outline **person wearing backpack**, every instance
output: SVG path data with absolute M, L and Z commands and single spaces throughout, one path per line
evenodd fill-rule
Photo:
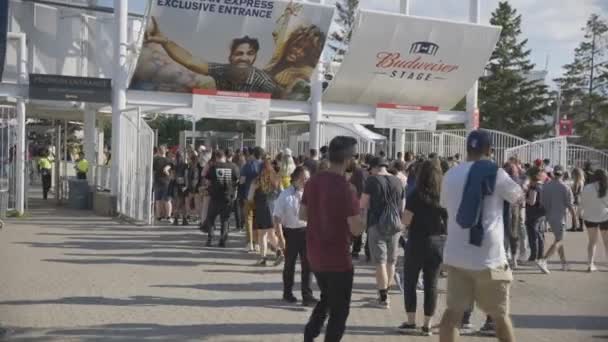
M 394 278 L 399 239 L 402 228 L 401 218 L 404 210 L 404 189 L 400 179 L 390 174 L 387 170 L 389 164 L 387 160 L 381 157 L 374 157 L 370 163 L 370 175 L 367 179 L 360 203 L 362 209 L 367 210 L 368 238 L 372 262 L 376 265 L 376 281 L 379 294 L 378 305 L 383 308 L 390 308 L 390 301 L 388 295 L 388 291 Z
M 236 192 L 239 179 L 239 171 L 237 166 L 231 162 L 227 162 L 226 157 L 223 151 L 218 150 L 214 152 L 215 163 L 209 169 L 205 177 L 210 182 L 209 191 L 210 199 L 208 212 L 202 227 L 208 234 L 207 246 L 211 246 L 213 238 L 214 228 L 214 222 L 218 215 L 220 216 L 221 228 L 221 234 L 219 242 L 219 247 L 225 247 L 228 237 L 228 220 L 230 216 L 232 206 L 236 197 Z

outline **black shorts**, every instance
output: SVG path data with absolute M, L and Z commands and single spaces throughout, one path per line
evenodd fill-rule
M 157 183 L 154 187 L 154 193 L 155 201 L 168 201 L 172 198 L 171 197 L 168 184 Z
M 584 221 L 586 227 L 589 228 L 598 228 L 598 226 L 601 231 L 608 230 L 608 219 L 607 221 L 601 222 L 596 222 Z

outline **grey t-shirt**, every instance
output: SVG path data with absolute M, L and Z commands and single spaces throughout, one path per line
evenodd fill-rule
M 544 185 L 542 190 L 541 203 L 545 210 L 545 215 L 549 223 L 559 224 L 564 221 L 567 209 L 573 205 L 573 195 L 570 187 L 560 180 L 555 179 Z

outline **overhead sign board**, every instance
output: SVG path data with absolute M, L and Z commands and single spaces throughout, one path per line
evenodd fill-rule
M 324 95 L 324 100 L 335 102 L 374 105 L 378 103 L 415 103 L 421 105 L 436 106 L 450 111 L 465 95 L 477 79 L 481 76 L 499 37 L 500 31 L 499 27 L 461 23 L 365 10 L 361 10 L 356 18 L 352 38 L 343 62 Z
M 374 126 L 378 128 L 408 129 L 415 130 L 435 130 L 437 123 L 437 115 L 438 107 L 428 106 L 412 106 L 382 103 L 381 103 L 377 105 L 376 112 L 375 122 Z
M 267 93 L 245 93 L 222 91 L 202 89 L 195 89 L 193 92 L 193 110 L 200 117 L 220 119 L 255 120 L 269 120 L 271 94 Z
M 105 103 L 111 103 L 112 94 L 111 89 L 111 79 L 105 78 L 97 78 L 79 77 L 55 75 L 29 74 L 29 98 L 43 100 L 70 101 L 75 101 Z
M 562 136 L 569 136 L 573 135 L 573 133 L 574 123 L 572 119 L 560 119 L 559 122 L 559 135 Z
M 252 0 L 208 0 L 204 1 L 153 1 L 138 62 L 130 85 L 130 89 L 190 93 L 195 89 L 204 89 L 253 93 L 257 92 L 270 93 L 274 99 L 307 100 L 310 94 L 311 77 L 322 53 L 333 14 L 333 7 L 292 1 Z

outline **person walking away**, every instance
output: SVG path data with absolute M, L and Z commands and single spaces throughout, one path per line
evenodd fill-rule
M 292 151 L 288 148 L 284 148 L 282 159 L 280 165 L 280 169 L 281 183 L 283 190 L 289 187 L 291 183 L 291 175 L 294 171 L 296 167 L 292 154 Z
M 535 262 L 543 258 L 544 246 L 545 239 L 542 230 L 542 223 L 545 217 L 545 211 L 541 204 L 540 198 L 542 193 L 543 185 L 542 181 L 545 177 L 544 172 L 539 168 L 535 166 L 528 170 L 529 182 L 526 192 L 526 206 L 525 215 L 526 229 L 530 250 L 530 255 L 527 262 Z
M 584 187 L 581 197 L 581 204 L 582 214 L 589 238 L 588 247 L 588 272 L 593 272 L 597 270 L 595 263 L 595 258 L 596 246 L 601 234 L 604 244 L 604 248 L 605 254 L 608 260 L 608 176 L 606 170 L 601 169 L 597 169 L 589 181 L 592 181 Z
M 387 160 L 381 157 L 376 157 L 371 161 L 370 168 L 371 175 L 367 178 L 361 200 L 361 209 L 367 210 L 368 239 L 371 258 L 376 267 L 376 284 L 379 292 L 378 305 L 384 308 L 390 308 L 390 300 L 388 292 L 395 273 L 395 266 L 397 259 L 399 237 L 402 229 L 401 219 L 404 207 L 404 189 L 400 180 L 386 171 L 389 165 Z
M 261 257 L 257 264 L 261 266 L 266 266 L 268 261 L 267 256 L 269 242 L 277 251 L 277 264 L 280 263 L 282 256 L 278 246 L 278 242 L 274 230 L 274 224 L 272 215 L 274 207 L 274 203 L 280 190 L 280 178 L 273 168 L 270 159 L 265 159 L 262 169 L 257 179 L 251 184 L 249 198 L 254 204 L 254 221 L 253 228 L 257 235 L 257 240 L 260 246 L 260 253 Z
M 356 139 L 344 136 L 337 136 L 331 140 L 328 154 L 330 165 L 328 170 L 314 175 L 305 187 L 300 208 L 300 219 L 307 221 L 306 240 L 307 256 L 321 293 L 320 300 L 313 310 L 304 331 L 304 342 L 313 342 L 319 335 L 329 315 L 329 319 L 325 333 L 325 341 L 338 342 L 342 340 L 350 310 L 354 273 L 350 249 L 351 237 L 361 235 L 364 227 L 355 187 L 346 180 L 345 172 L 355 152 Z
M 174 219 L 173 224 L 177 226 L 179 222 L 180 215 L 181 216 L 183 226 L 188 225 L 187 216 L 187 205 L 186 201 L 188 185 L 187 182 L 188 173 L 189 166 L 183 157 L 181 152 L 179 150 L 176 154 L 174 173 L 174 190 L 173 194 L 174 202 Z
M 467 161 L 449 170 L 444 176 L 441 188 L 440 206 L 446 208 L 448 215 L 446 246 L 444 252 L 444 264 L 448 267 L 447 304 L 440 326 L 440 342 L 452 342 L 457 340 L 458 330 L 464 312 L 472 307 L 475 303 L 495 321 L 498 340 L 505 342 L 515 341 L 512 324 L 509 315 L 509 295 L 512 273 L 508 266 L 504 245 L 503 202 L 516 203 L 523 200 L 524 194 L 520 187 L 501 169 L 491 159 L 491 139 L 488 132 L 477 130 L 471 132 L 467 138 Z
M 51 187 L 52 181 L 52 161 L 49 156 L 49 152 L 47 148 L 42 154 L 38 162 L 38 170 L 41 176 L 43 197 L 44 201 L 48 199 L 48 194 Z
M 262 157 L 264 154 L 264 150 L 260 147 L 255 147 L 250 157 L 251 157 L 241 169 L 241 172 L 239 194 L 243 199 L 243 203 L 242 218 L 247 228 L 247 248 L 249 252 L 255 252 L 256 250 L 254 243 L 258 244 L 257 237 L 253 230 L 253 222 L 254 218 L 253 214 L 254 210 L 254 206 L 253 199 L 249 199 L 250 188 L 253 182 L 259 175 L 262 168 Z
M 203 225 L 208 235 L 206 246 L 211 246 L 214 232 L 214 223 L 217 217 L 220 216 L 221 232 L 218 247 L 225 247 L 228 239 L 228 221 L 231 211 L 231 206 L 234 202 L 239 178 L 239 169 L 232 163 L 226 161 L 226 157 L 223 151 L 219 150 L 214 152 L 215 163 L 209 169 L 206 177 L 209 182 L 209 193 L 210 197 L 208 213 Z
M 309 158 L 305 160 L 303 164 L 309 171 L 312 177 L 313 176 L 314 176 L 318 170 L 319 166 L 319 162 L 318 151 L 315 149 L 311 149 L 309 152 Z
M 354 186 L 357 192 L 357 197 L 360 201 L 364 188 L 367 176 L 367 172 L 359 165 L 358 160 L 358 156 L 355 156 L 354 160 L 351 161 L 351 165 L 349 169 L 346 170 L 348 174 L 350 170 L 351 176 L 349 182 Z M 363 235 L 353 237 L 353 239 L 351 255 L 353 259 L 358 259 L 360 253 L 363 246 L 364 239 Z M 364 251 L 368 263 L 370 259 L 369 245 L 366 240 Z
M 422 162 L 416 188 L 407 200 L 403 220 L 408 236 L 404 268 L 404 295 L 407 321 L 400 326 L 398 330 L 405 333 L 409 333 L 417 330 L 416 319 L 417 296 L 416 289 L 420 272 L 423 271 L 424 281 L 424 320 L 421 330 L 423 335 L 431 337 L 431 320 L 435 313 L 437 301 L 437 286 L 446 234 L 447 211 L 439 205 L 443 173 L 437 160 Z
M 572 181 L 571 188 L 573 195 L 574 205 L 576 216 L 572 218 L 573 221 L 573 225 L 570 231 L 574 231 L 574 221 L 578 222 L 578 231 L 583 231 L 583 221 L 580 203 L 581 199 L 581 195 L 585 184 L 585 176 L 583 172 L 580 168 L 576 168 L 572 170 Z
M 306 253 L 306 221 L 300 220 L 299 216 L 300 204 L 305 184 L 306 184 L 310 177 L 310 172 L 301 166 L 296 168 L 292 174 L 291 181 L 291 186 L 282 191 L 275 204 L 273 215 L 281 244 L 285 252 L 285 260 L 283 272 L 283 300 L 289 303 L 295 303 L 299 300 L 293 295 L 294 276 L 297 258 L 300 257 L 301 273 L 301 284 L 302 302 L 303 306 L 308 306 L 315 305 L 318 301 L 313 296 L 313 292 L 311 286 L 311 274 Z
M 172 205 L 169 191 L 170 175 L 172 164 L 169 158 L 167 158 L 167 149 L 166 145 L 161 145 L 157 150 L 157 154 L 153 160 L 154 183 L 155 205 L 157 219 L 160 221 L 164 219 L 169 220 L 172 215 Z
M 196 151 L 192 150 L 189 154 L 189 160 L 186 178 L 187 190 L 187 196 L 186 200 L 187 204 L 187 212 L 190 219 L 195 219 L 197 215 L 200 211 L 200 201 L 199 199 L 200 195 L 198 186 L 200 181 L 201 171 L 198 161 L 198 156 Z
M 76 163 L 75 167 L 76 171 L 77 179 L 85 180 L 87 179 L 87 175 L 89 168 L 89 162 L 85 159 L 85 155 L 83 152 L 79 152 L 78 157 L 79 157 Z
M 573 195 L 570 187 L 565 184 L 562 179 L 564 171 L 563 166 L 557 165 L 553 169 L 553 178 L 549 183 L 544 185 L 540 199 L 541 204 L 545 211 L 545 216 L 555 238 L 553 244 L 551 245 L 542 259 L 537 261 L 537 265 L 542 272 L 546 274 L 550 273 L 547 264 L 547 260 L 557 251 L 560 257 L 562 264 L 562 271 L 569 271 L 569 266 L 566 259 L 564 242 L 566 210 L 570 211 L 571 217 L 576 217 L 576 213 L 574 207 Z M 576 231 L 578 222 L 573 222 Z

